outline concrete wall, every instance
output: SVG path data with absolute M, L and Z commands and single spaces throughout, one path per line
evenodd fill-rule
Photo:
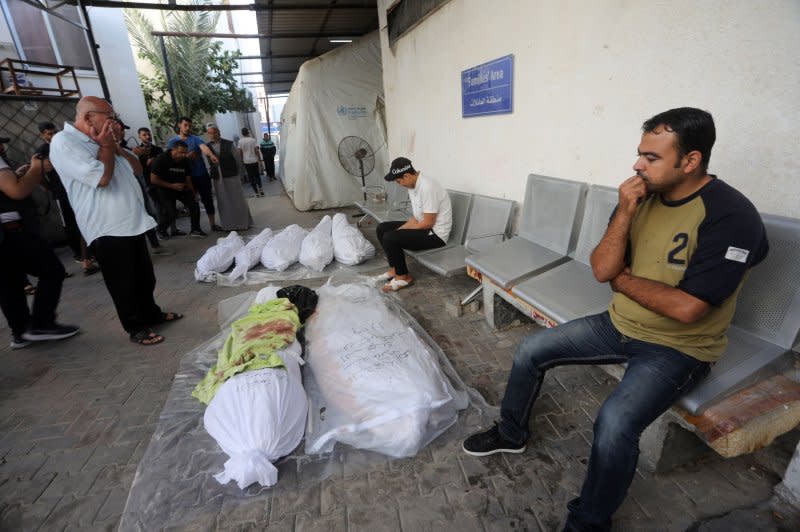
M 527 174 L 536 173 L 614 186 L 631 175 L 642 121 L 656 113 L 676 106 L 698 106 L 713 113 L 718 133 L 710 170 L 748 195 L 761 211 L 800 217 L 800 167 L 796 153 L 800 134 L 800 3 L 796 0 L 766 0 L 762 2 L 671 0 L 636 2 L 629 0 L 510 0 L 489 3 L 478 0 L 451 0 L 388 48 L 385 11 L 393 0 L 379 0 L 390 155 L 409 155 L 417 167 L 435 176 L 447 187 L 513 199 L 521 198 Z M 465 119 L 461 117 L 460 71 L 508 54 L 514 54 L 514 113 Z
M 115 108 L 125 122 L 131 126 L 133 130 L 127 135 L 135 135 L 136 128 L 150 125 L 141 89 L 137 76 L 130 44 L 122 10 L 105 8 L 88 8 L 95 39 L 99 46 L 100 59 L 104 68 L 111 98 Z M 78 71 L 78 83 L 83 96 L 92 95 L 103 97 L 103 93 L 99 78 L 96 72 Z M 11 57 L 18 58 L 9 28 L 2 11 L 0 11 L 0 58 Z M 36 85 L 47 86 L 56 86 L 53 78 L 36 79 Z M 65 82 L 65 87 L 73 87 L 70 79 Z

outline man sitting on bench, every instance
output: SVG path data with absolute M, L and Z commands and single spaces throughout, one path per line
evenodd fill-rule
M 711 365 L 726 350 L 726 332 L 734 313 L 737 296 L 749 268 L 764 260 L 768 247 L 764 225 L 755 207 L 738 191 L 706 171 L 716 132 L 711 114 L 695 108 L 677 108 L 658 114 L 644 123 L 634 175 L 620 185 L 618 202 L 605 234 L 591 256 L 592 269 L 598 282 L 610 282 L 614 294 L 607 312 L 582 318 L 527 336 L 517 349 L 501 408 L 501 419 L 492 429 L 469 437 L 462 445 L 465 452 L 479 457 L 499 452 L 523 453 L 529 436 L 529 418 L 546 370 L 562 364 L 603 364 L 628 362 L 624 377 L 599 410 L 594 425 L 594 438 L 586 477 L 579 497 L 569 502 L 565 531 L 610 530 L 611 518 L 624 499 L 633 478 L 638 459 L 640 436 L 643 430 L 707 375 Z
M 377 238 L 385 251 L 390 268 L 388 272 L 376 277 L 376 281 L 388 281 L 383 287 L 383 292 L 396 291 L 411 285 L 413 281 L 405 262 L 404 248 L 415 251 L 443 247 L 448 240 L 452 224 L 452 209 L 449 196 L 439 183 L 415 170 L 410 160 L 399 156 L 392 162 L 389 173 L 383 178 L 387 181 L 394 181 L 399 185 L 409 189 L 409 197 L 412 209 L 412 216 L 406 222 L 396 221 L 382 222 L 376 229 Z

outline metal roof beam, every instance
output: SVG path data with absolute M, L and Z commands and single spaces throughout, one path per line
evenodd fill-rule
M 219 4 L 205 4 L 201 5 L 181 4 L 155 4 L 143 2 L 121 2 L 117 0 L 81 0 L 80 3 L 88 7 L 115 8 L 125 8 L 149 10 L 184 11 L 248 11 L 261 12 L 290 11 L 320 11 L 330 9 L 331 5 L 307 4 L 272 5 L 256 4 L 235 5 Z M 331 6 L 337 10 L 376 10 L 376 5 L 366 5 L 362 3 L 344 3 Z M 66 0 L 69 5 L 77 5 L 77 0 Z
M 319 33 L 297 33 L 291 32 L 268 34 L 249 34 L 227 33 L 184 32 L 176 32 L 154 31 L 150 33 L 157 37 L 188 37 L 211 38 L 236 38 L 243 39 L 248 38 L 271 39 L 330 38 L 343 37 L 352 37 L 354 34 L 343 34 L 342 32 L 321 34 Z

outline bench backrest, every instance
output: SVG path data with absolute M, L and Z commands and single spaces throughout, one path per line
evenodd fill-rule
M 507 234 L 514 206 L 514 200 L 503 199 L 480 195 L 474 195 L 470 212 L 468 226 L 466 232 L 465 240 L 496 235 Z
M 618 191 L 614 188 L 596 185 L 591 185 L 587 194 L 585 207 L 580 231 L 573 259 L 590 266 L 590 257 L 592 252 L 604 235 L 611 215 L 618 202 Z
M 761 214 L 766 228 L 770 248 L 766 259 L 752 269 L 739 296 L 733 324 L 763 339 L 787 349 L 792 349 L 797 341 L 800 324 L 800 220 L 773 215 Z
M 518 235 L 523 238 L 564 255 L 570 253 L 574 248 L 580 222 L 577 215 L 583 207 L 583 203 L 588 185 L 584 183 L 530 174 L 528 179 L 524 201 L 520 215 Z
M 463 243 L 469 218 L 473 198 L 472 194 L 447 189 L 451 201 L 452 217 L 452 223 L 450 235 L 447 245 L 459 245 Z

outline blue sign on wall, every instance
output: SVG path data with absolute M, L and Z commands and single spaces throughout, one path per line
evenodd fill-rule
M 463 71 L 461 75 L 462 103 L 462 117 L 468 117 L 509 113 L 513 112 L 513 55 L 508 55 Z

